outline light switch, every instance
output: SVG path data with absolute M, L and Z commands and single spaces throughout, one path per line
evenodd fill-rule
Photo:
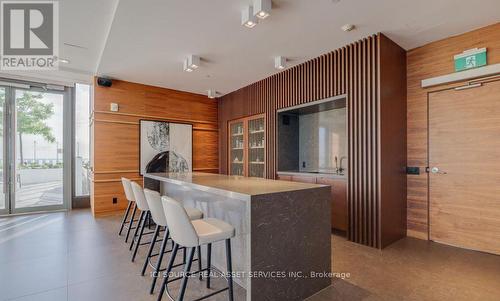
M 110 110 L 113 112 L 117 112 L 119 111 L 119 107 L 118 103 L 110 103 Z

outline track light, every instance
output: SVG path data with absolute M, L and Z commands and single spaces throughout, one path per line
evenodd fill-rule
M 200 65 L 200 57 L 195 55 L 190 55 L 188 58 L 188 63 L 190 68 L 193 69 L 197 69 Z
M 213 89 L 209 89 L 211 90 L 208 90 L 208 98 L 212 99 L 216 98 L 217 94 L 217 91 Z
M 192 72 L 193 70 L 198 68 L 200 65 L 200 58 L 199 56 L 191 55 L 189 57 L 184 60 L 184 71 L 188 72 Z
M 349 32 L 355 29 L 355 25 L 351 24 L 346 24 L 342 26 L 341 29 L 346 32 Z
M 251 6 L 246 6 L 242 11 L 241 20 L 241 24 L 246 27 L 249 28 L 253 28 L 258 23 L 258 19 L 254 16 L 253 11 L 253 7 Z
M 275 56 L 275 68 L 281 70 L 285 69 L 286 67 L 286 61 L 287 61 L 285 57 L 281 56 L 277 56 L 276 58 Z
M 184 61 L 183 68 L 184 71 L 188 72 L 192 72 L 193 70 L 194 69 L 190 68 L 188 60 L 188 59 L 187 57 Z
M 254 0 L 253 5 L 253 13 L 257 18 L 264 19 L 268 17 L 272 8 L 272 4 L 271 0 Z

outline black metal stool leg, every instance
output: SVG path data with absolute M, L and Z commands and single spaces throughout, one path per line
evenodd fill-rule
M 156 225 L 155 231 L 152 238 L 148 252 L 147 256 L 142 269 L 141 274 L 143 277 L 145 274 L 145 272 L 147 268 L 148 264 L 150 258 L 156 242 L 156 240 L 159 234 L 160 230 L 160 226 L 158 225 Z
M 207 246 L 207 280 L 206 287 L 209 288 L 210 288 L 210 284 L 211 262 L 211 249 L 212 245 L 210 242 Z
M 132 249 L 135 243 L 135 238 L 137 237 L 138 231 L 139 231 L 144 219 L 145 212 L 143 211 L 141 211 L 141 213 L 135 229 L 134 234 L 132 238 L 131 243 L 129 247 L 129 250 L 133 250 Z
M 169 275 L 173 267 L 175 260 L 176 256 L 179 246 L 178 244 L 174 244 L 173 248 L 169 262 L 162 284 L 160 288 L 160 291 L 158 295 L 157 301 L 161 301 L 163 295 L 165 291 L 167 283 L 168 283 Z
M 168 242 L 169 232 L 168 227 L 165 232 L 164 236 L 159 253 L 157 262 L 155 270 L 155 274 L 153 274 L 153 277 L 151 286 L 150 290 L 150 294 L 153 294 L 155 286 L 159 273 L 160 273 L 161 265 L 166 247 Z
M 124 226 L 127 220 L 128 215 L 129 215 L 132 203 L 131 201 L 128 201 L 128 205 L 126 211 L 122 220 L 119 232 L 119 236 L 121 236 Z
M 135 260 L 136 255 L 141 242 L 144 231 L 146 227 L 147 218 L 151 212 L 147 211 L 143 219 L 142 224 L 140 227 L 141 228 L 140 231 L 135 247 L 131 261 L 134 262 Z
M 126 237 L 125 242 L 128 242 L 128 240 L 131 230 L 133 226 L 133 223 L 137 209 L 135 202 L 134 203 L 134 208 L 131 217 L 129 221 L 127 233 Z
M 183 301 L 185 292 L 186 289 L 189 276 L 188 275 L 190 271 L 196 247 L 192 247 L 194 248 L 190 248 L 188 256 L 186 266 L 185 264 L 184 274 L 182 278 L 182 282 L 179 294 L 177 301 Z
M 232 269 L 231 249 L 230 239 L 226 239 L 225 243 L 226 247 L 226 253 L 227 269 L 228 275 L 227 279 L 228 283 L 228 287 L 229 291 L 228 290 L 229 301 L 233 301 L 234 300 L 233 293 L 233 288 Z
M 198 270 L 201 271 L 202 269 L 202 257 L 201 246 L 199 246 L 197 247 L 198 259 Z M 199 279 L 201 282 L 202 278 L 202 272 L 200 272 L 199 275 Z

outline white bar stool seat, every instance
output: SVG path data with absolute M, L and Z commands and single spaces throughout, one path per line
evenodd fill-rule
M 231 238 L 235 236 L 235 228 L 231 225 L 221 220 L 214 218 L 207 218 L 205 219 L 192 221 L 192 224 L 198 236 L 199 242 L 201 245 L 215 242 Z
M 225 241 L 226 249 L 227 277 L 228 287 L 218 290 L 196 300 L 201 300 L 222 292 L 228 290 L 228 297 L 229 301 L 233 301 L 233 291 L 232 268 L 231 250 L 230 239 L 235 236 L 235 228 L 231 225 L 221 220 L 213 218 L 209 218 L 190 221 L 187 211 L 178 201 L 166 196 L 162 196 L 162 202 L 170 234 L 175 244 L 170 259 L 157 300 L 161 301 L 163 294 L 166 292 L 171 301 L 173 299 L 168 290 L 168 283 L 173 281 L 182 279 L 182 282 L 177 299 L 179 301 L 183 301 L 188 280 L 192 274 L 200 273 L 200 281 L 202 272 L 207 271 L 207 288 L 210 288 L 211 250 L 212 243 L 221 241 Z M 182 247 L 189 248 L 189 253 L 182 277 L 178 277 L 170 280 L 168 279 L 173 267 L 177 251 L 180 246 Z M 190 271 L 195 249 L 199 250 L 201 245 L 207 245 L 207 268 L 202 270 L 200 265 L 199 270 L 194 272 Z
M 189 207 L 184 206 L 184 210 L 185 209 L 188 216 L 189 216 L 190 220 L 198 220 L 203 218 L 203 212 L 197 208 Z
M 146 223 L 150 217 L 150 210 L 144 194 L 143 188 L 138 183 L 131 181 L 131 186 L 135 199 L 136 204 L 141 212 L 140 218 L 132 240 L 129 248 L 131 251 L 135 243 L 135 246 L 132 257 L 132 262 L 134 261 L 139 247 L 141 244 L 142 236 L 144 235 L 144 231 L 146 227 Z M 147 234 L 151 234 L 154 232 L 149 232 Z
M 143 190 L 145 198 L 147 202 L 154 222 L 155 222 L 156 226 L 154 237 L 151 241 L 147 256 L 142 269 L 141 275 L 144 277 L 148 264 L 151 264 L 153 270 L 154 270 L 152 283 L 150 290 L 150 294 L 153 294 L 158 275 L 158 273 L 163 270 L 160 269 L 164 254 L 173 251 L 171 250 L 166 250 L 167 242 L 169 238 L 169 231 L 167 225 L 167 221 L 164 209 L 162 203 L 160 193 L 146 188 Z M 203 212 L 196 208 L 188 207 L 184 207 L 190 220 L 195 220 L 203 218 Z M 158 254 L 152 254 L 156 240 L 160 230 L 160 227 L 165 227 L 166 229 L 161 247 Z M 150 262 L 150 258 L 158 256 L 157 264 L 153 266 Z M 198 252 L 198 256 L 199 264 L 201 264 L 201 248 Z
M 132 189 L 131 184 L 131 180 L 123 177 L 121 179 L 126 199 L 128 200 L 128 205 L 123 217 L 119 232 L 119 235 L 121 235 L 124 228 L 126 228 L 127 232 L 125 242 L 128 242 L 128 240 L 131 230 L 137 228 L 132 225 L 138 220 L 134 220 L 137 208 L 134 195 Z M 127 220 L 129 216 L 128 216 L 133 206 L 132 213 L 129 220 Z

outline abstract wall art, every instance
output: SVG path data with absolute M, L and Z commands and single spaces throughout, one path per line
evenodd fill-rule
M 192 172 L 192 125 L 150 120 L 140 120 L 140 174 L 142 175 L 147 172 Z

